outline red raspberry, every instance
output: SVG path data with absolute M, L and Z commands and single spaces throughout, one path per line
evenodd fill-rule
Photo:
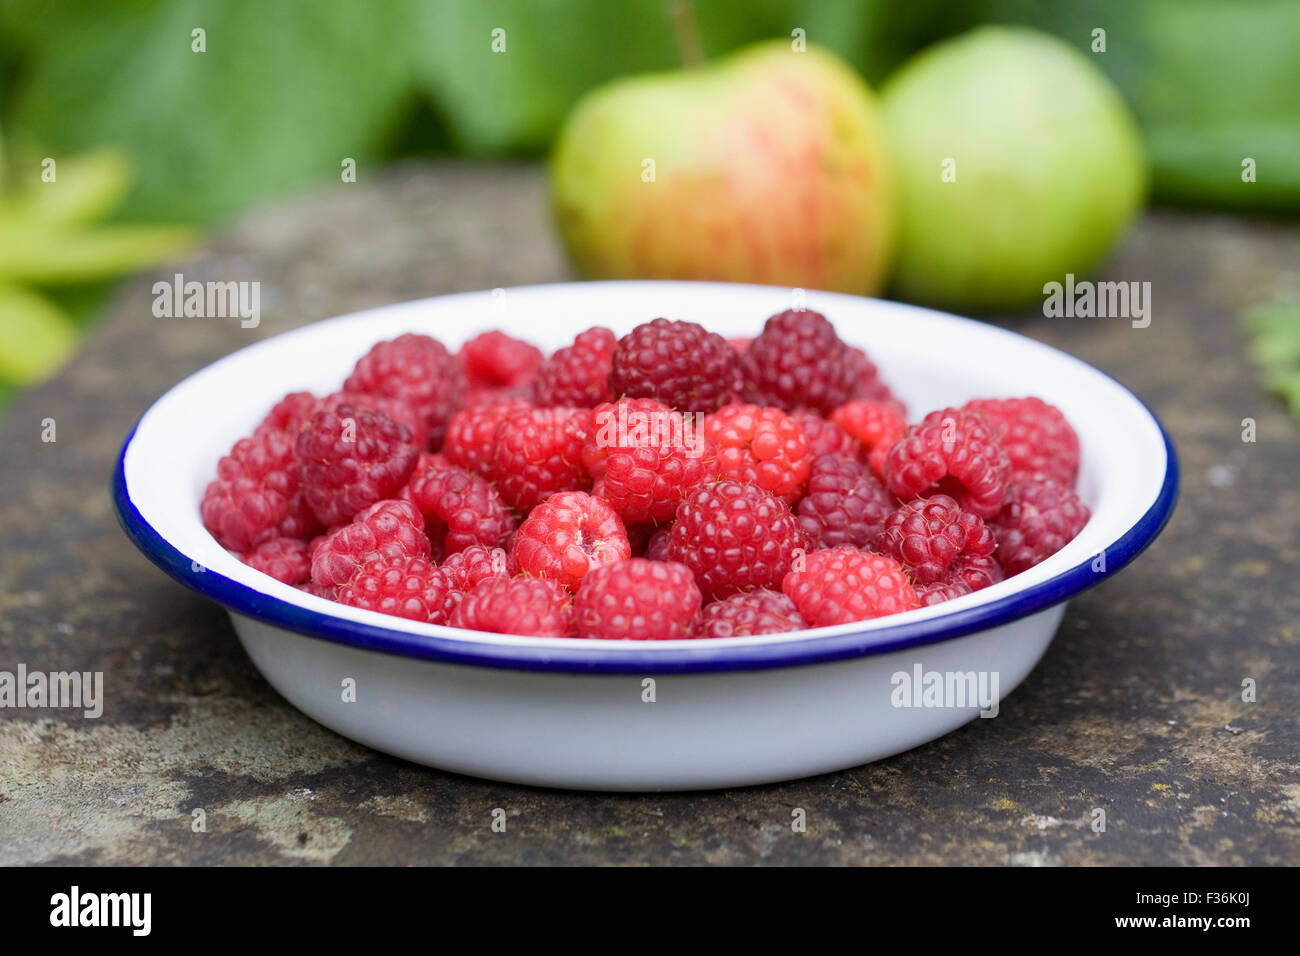
M 294 441 L 286 432 L 273 428 L 261 428 L 252 437 L 242 439 L 218 462 L 216 479 L 206 486 L 200 509 L 204 525 L 223 547 L 239 553 L 247 553 L 267 541 L 281 537 L 308 538 L 320 528 L 317 519 L 310 509 L 302 489 L 302 472 Z
M 300 391 L 287 394 L 270 411 L 259 426 L 259 430 L 265 428 L 273 428 L 295 433 L 302 423 L 311 417 L 319 408 L 319 400 L 310 392 Z
M 924 587 L 957 583 L 965 586 L 966 592 L 982 589 L 1003 579 L 1002 571 L 992 556 L 995 546 L 994 535 L 979 516 L 963 510 L 950 496 L 940 494 L 907 502 L 889 517 L 874 549 L 894 558 L 908 571 L 921 596 Z
M 726 480 L 703 485 L 688 494 L 679 506 L 670 533 L 666 558 L 690 567 L 703 594 L 713 600 L 755 588 L 776 586 L 791 567 L 796 551 L 807 548 L 807 540 L 785 502 L 755 485 Z
M 695 635 L 699 638 L 723 638 L 787 632 L 808 628 L 808 624 L 788 596 L 778 591 L 767 589 L 754 589 L 705 605 L 697 621 Z
M 503 418 L 497 428 L 494 444 L 491 475 L 505 501 L 519 511 L 526 511 L 556 492 L 589 488 L 591 481 L 582 463 L 582 449 L 592 430 L 592 410 L 583 408 L 534 408 L 513 413 Z
M 595 327 L 578 334 L 573 345 L 561 348 L 539 366 L 535 383 L 538 402 L 543 405 L 591 408 L 614 397 L 610 391 L 608 381 L 612 358 L 617 342 L 614 332 L 602 327 Z
M 1010 480 L 1054 478 L 1072 487 L 1078 474 L 1080 453 L 1078 436 L 1060 410 L 1036 397 L 1005 399 L 979 399 L 968 402 L 963 409 L 982 412 L 1004 449 L 1011 464 Z
M 407 427 L 411 435 L 411 443 L 419 449 L 426 447 L 428 435 L 428 429 L 421 417 L 407 401 L 401 398 L 391 398 L 361 393 L 338 392 L 325 397 L 319 403 L 314 411 L 329 410 L 336 411 L 344 405 L 349 405 L 359 410 L 382 413 L 394 421 Z M 310 416 L 296 426 L 300 429 Z
M 633 558 L 595 568 L 584 577 L 574 599 L 574 624 L 578 637 L 629 640 L 662 640 L 690 638 L 702 598 L 690 569 L 679 563 Z
M 651 560 L 668 561 L 668 547 L 670 539 L 671 527 L 658 528 L 649 538 L 644 549 L 644 557 Z
M 869 401 L 892 405 L 901 415 L 907 414 L 904 405 L 895 397 L 887 384 L 879 379 L 877 368 L 862 350 L 851 346 L 846 346 L 845 360 L 850 369 L 850 378 L 853 384 L 851 400 Z
M 1006 500 L 999 514 L 990 521 L 997 541 L 996 555 L 1008 574 L 1014 575 L 1034 566 L 1059 550 L 1081 532 L 1090 517 L 1089 509 L 1069 486 L 1052 479 L 1014 481 L 1007 489 Z
M 511 552 L 520 572 L 555 580 L 569 589 L 575 589 L 585 574 L 600 565 L 628 559 L 631 554 L 630 542 L 621 520 L 608 503 L 583 492 L 572 491 L 557 493 L 535 507 L 517 530 Z
M 921 607 L 927 607 L 964 596 L 972 592 L 970 587 L 960 578 L 954 578 L 947 581 L 934 583 L 929 585 L 915 585 L 915 590 Z
M 349 581 L 338 589 L 337 599 L 341 604 L 427 623 L 446 624 L 453 605 L 450 599 L 453 589 L 446 575 L 426 558 L 406 556 L 395 560 L 376 558 L 360 566 Z
M 314 541 L 311 547 L 311 577 L 316 586 L 335 587 L 345 584 L 353 575 L 358 567 L 377 558 L 393 561 L 407 556 L 426 558 L 430 556 L 430 543 L 424 532 L 424 521 L 418 510 L 409 502 L 394 499 L 378 502 L 358 516 L 357 520 Z
M 844 546 L 864 548 L 870 545 L 885 526 L 886 520 L 894 510 L 893 498 L 865 465 L 854 459 L 825 454 L 813 460 L 807 494 L 797 505 L 797 514 L 800 525 L 808 536 L 812 547 L 820 549 Z
M 411 500 L 424 516 L 426 531 L 430 537 L 444 539 L 446 553 L 453 554 L 475 544 L 490 548 L 500 546 L 515 527 L 515 520 L 496 489 L 485 479 L 455 466 L 431 467 L 414 474 L 407 487 Z
M 516 396 L 503 399 L 480 401 L 468 405 L 456 413 L 449 422 L 443 451 L 449 462 L 477 474 L 490 477 L 497 429 L 501 421 L 515 413 L 532 408 L 531 402 Z
M 800 426 L 810 453 L 814 458 L 823 454 L 832 454 L 842 457 L 857 458 L 860 452 L 860 446 L 857 440 L 838 424 L 810 410 L 804 409 L 789 413 L 791 418 Z
M 480 334 L 464 344 L 458 354 L 470 388 L 488 388 L 526 385 L 532 381 L 544 356 L 536 346 L 497 330 L 492 330 Z
M 638 326 L 620 340 L 612 356 L 609 386 L 615 396 L 654 398 L 682 412 L 713 412 L 741 390 L 740 357 L 722 337 L 695 323 L 658 318 Z
M 624 398 L 600 404 L 593 409 L 593 428 L 584 446 L 582 455 L 584 466 L 594 481 L 603 476 L 609 453 L 617 448 L 658 443 L 670 443 L 674 435 L 683 435 L 687 420 L 661 402 L 647 398 Z
M 565 589 L 552 580 L 526 577 L 506 578 L 485 579 L 467 593 L 452 612 L 449 623 L 454 627 L 497 633 L 528 636 L 569 636 L 572 622 L 571 597 Z
M 885 402 L 865 401 L 852 401 L 839 407 L 832 412 L 830 418 L 858 441 L 864 458 L 877 476 L 882 476 L 884 462 L 890 448 L 904 435 L 907 425 L 902 412 L 894 405 Z
M 733 337 L 725 340 L 737 353 L 742 355 L 747 352 L 753 340 L 751 337 Z
M 245 564 L 286 584 L 297 585 L 310 579 L 310 561 L 308 544 L 299 538 L 282 537 L 265 541 L 243 559 Z
M 359 360 L 344 385 L 343 390 L 405 400 L 426 425 L 429 446 L 435 450 L 441 446 L 447 423 L 463 395 L 465 388 L 465 377 L 459 361 L 438 341 L 426 335 L 406 333 L 390 341 L 379 342 Z
M 745 400 L 790 411 L 802 407 L 808 407 L 825 414 L 854 397 L 855 381 L 862 368 L 853 362 L 831 323 L 821 314 L 808 310 L 787 310 L 768 319 L 761 334 L 754 340 L 742 357 Z
M 705 418 L 703 434 L 717 445 L 717 471 L 723 477 L 754 484 L 790 503 L 798 498 L 809 476 L 811 456 L 800 426 L 780 409 L 747 404 L 732 404 Z
M 803 569 L 790 571 L 783 579 L 782 588 L 811 626 L 817 627 L 843 624 L 903 612 L 920 606 L 917 595 L 904 570 L 894 559 L 883 555 L 860 552 L 848 547 L 813 552 L 806 557 Z
M 883 469 L 887 486 L 892 493 L 903 500 L 944 492 L 957 499 L 963 509 L 987 519 L 998 513 L 1004 496 L 1009 466 L 1006 455 L 983 416 L 979 413 L 947 408 L 929 413 L 919 425 L 911 426 L 886 455 Z
M 308 504 L 322 523 L 329 526 L 345 524 L 361 511 L 378 501 L 393 497 L 406 482 L 416 463 L 419 451 L 409 443 L 410 431 L 382 413 L 366 411 L 344 404 L 333 410 L 317 411 L 297 435 L 297 453 L 301 461 L 303 492 Z
M 487 548 L 477 545 L 472 545 L 448 557 L 441 567 L 455 589 L 461 592 L 467 592 L 483 580 L 500 577 L 509 577 L 507 552 L 501 548 Z

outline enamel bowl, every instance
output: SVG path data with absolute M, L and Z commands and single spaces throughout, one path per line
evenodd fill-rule
M 412 761 L 477 776 L 554 787 L 639 791 L 729 787 L 802 777 L 867 763 L 934 739 L 996 708 L 1037 663 L 1054 635 L 1069 598 L 1120 570 L 1155 538 L 1173 511 L 1179 477 L 1174 449 L 1158 420 L 1128 389 L 1078 359 L 995 326 L 895 303 L 830 293 L 807 292 L 806 306 L 828 315 L 844 339 L 865 348 L 914 417 L 976 397 L 1039 396 L 1061 407 L 1080 435 L 1083 462 L 1078 487 L 1093 516 L 1080 535 L 1052 558 L 993 587 L 941 605 L 872 621 L 779 635 L 696 641 L 631 642 L 492 635 L 406 621 L 318 599 L 254 571 L 220 547 L 200 523 L 199 502 L 219 458 L 289 390 L 334 391 L 372 343 L 409 331 L 428 332 L 453 349 L 478 332 L 497 327 L 551 350 L 595 323 L 622 333 L 657 315 L 694 320 L 728 337 L 756 335 L 766 317 L 792 306 L 790 289 L 688 281 L 559 284 L 455 295 L 394 305 L 319 322 L 245 347 L 180 382 L 148 409 L 124 444 L 114 478 L 115 503 L 127 535 L 165 572 L 227 609 L 240 640 L 262 674 L 292 705 L 341 735 Z

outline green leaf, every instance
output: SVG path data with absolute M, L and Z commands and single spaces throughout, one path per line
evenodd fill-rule
M 194 232 L 183 227 L 121 225 L 83 231 L 49 230 L 34 225 L 8 224 L 0 226 L 0 280 L 9 279 L 35 284 L 78 282 L 120 275 L 178 258 L 193 247 Z
M 76 333 L 59 308 L 43 296 L 21 287 L 0 284 L 0 381 L 12 385 L 27 385 L 42 379 L 60 365 L 71 352 L 76 340 Z
M 0 228 L 8 222 L 24 219 L 48 227 L 78 225 L 98 220 L 120 204 L 128 189 L 131 178 L 131 165 L 125 154 L 115 149 L 100 149 L 91 153 L 70 157 L 56 162 L 54 182 L 46 182 L 34 171 L 26 187 L 0 204 Z

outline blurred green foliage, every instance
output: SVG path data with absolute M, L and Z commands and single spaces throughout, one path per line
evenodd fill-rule
M 1253 358 L 1263 371 L 1265 385 L 1287 403 L 1296 422 L 1300 425 L 1300 299 L 1292 300 L 1281 299 L 1274 302 L 1256 306 L 1243 314 L 1242 320 L 1250 339 L 1250 350 Z

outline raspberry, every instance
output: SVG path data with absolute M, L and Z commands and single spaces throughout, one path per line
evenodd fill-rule
M 430 543 L 423 530 L 424 522 L 418 510 L 410 502 L 393 499 L 378 502 L 359 515 L 355 521 L 324 536 L 313 543 L 311 549 L 311 576 L 314 583 L 322 587 L 343 585 L 352 577 L 358 567 L 377 558 L 394 561 L 407 556 L 426 558 L 430 556 Z
M 857 440 L 837 423 L 812 411 L 804 409 L 791 412 L 789 417 L 800 426 L 810 453 L 814 458 L 823 454 L 832 454 L 842 457 L 857 458 L 860 452 L 860 446 Z
M 462 598 L 450 616 L 450 626 L 474 630 L 524 636 L 568 636 L 571 630 L 572 612 L 569 593 L 554 581 L 531 577 L 498 578 L 482 580 Z
M 829 418 L 841 427 L 859 442 L 864 458 L 877 476 L 882 476 L 884 462 L 889 450 L 906 432 L 906 421 L 901 411 L 894 405 L 885 402 L 865 401 L 856 400 L 834 409 Z
M 717 472 L 723 477 L 754 484 L 790 503 L 799 496 L 809 476 L 811 456 L 800 426 L 780 409 L 747 404 L 732 404 L 705 418 L 703 430 L 705 436 L 717 445 Z
M 1014 481 L 1007 489 L 1006 500 L 999 514 L 990 521 L 997 541 L 996 555 L 1008 574 L 1014 575 L 1036 565 L 1063 547 L 1081 531 L 1089 519 L 1089 509 L 1068 485 L 1052 479 Z
M 419 451 L 409 443 L 410 431 L 382 413 L 365 411 L 343 403 L 337 409 L 317 411 L 297 435 L 297 453 L 301 461 L 303 492 L 307 502 L 319 520 L 327 526 L 344 525 L 361 511 L 378 501 L 393 497 L 406 481 L 414 467 Z
M 438 341 L 426 335 L 406 333 L 390 341 L 379 342 L 357 362 L 352 373 L 345 382 L 342 390 L 405 400 L 423 422 L 427 430 L 429 447 L 435 450 L 441 446 L 447 423 L 465 390 L 465 377 L 459 361 Z
M 667 561 L 668 547 L 670 539 L 671 527 L 664 527 L 657 530 L 651 535 L 646 543 L 643 556 L 650 560 Z
M 904 500 L 940 492 L 956 498 L 963 508 L 985 518 L 994 516 L 1001 507 L 1009 469 L 1006 455 L 983 416 L 979 413 L 947 408 L 929 413 L 919 425 L 910 426 L 902 438 L 888 450 L 883 468 L 887 486 L 892 493 Z
M 515 413 L 532 408 L 531 402 L 516 396 L 502 399 L 483 401 L 468 405 L 453 416 L 448 425 L 443 451 L 450 463 L 486 477 L 490 475 L 497 428 L 504 419 Z
M 797 505 L 798 521 L 809 538 L 812 547 L 821 549 L 845 546 L 864 548 L 871 544 L 885 526 L 886 520 L 894 510 L 894 500 L 867 467 L 855 459 L 826 454 L 813 459 L 807 494 Z
M 500 577 L 509 577 L 507 552 L 499 547 L 490 549 L 477 545 L 472 545 L 447 557 L 440 568 L 447 576 L 453 587 L 460 592 L 467 592 L 483 580 Z
M 511 553 L 521 572 L 554 580 L 570 589 L 575 589 L 586 574 L 599 565 L 628 559 L 631 554 L 630 544 L 621 519 L 608 503 L 583 492 L 571 491 L 557 493 L 535 507 L 520 526 L 515 536 Z
M 683 435 L 686 419 L 661 402 L 647 398 L 622 398 L 612 402 L 601 403 L 593 409 L 593 428 L 584 445 L 582 455 L 584 466 L 594 481 L 603 476 L 609 453 L 617 448 L 645 444 L 670 442 L 674 434 Z
M 713 602 L 704 607 L 697 621 L 695 635 L 699 638 L 723 638 L 788 632 L 807 628 L 808 624 L 788 596 L 778 591 L 767 589 L 755 589 Z
M 608 385 L 615 396 L 652 398 L 680 411 L 713 412 L 741 390 L 740 357 L 721 336 L 708 331 L 696 323 L 658 318 L 638 326 L 619 341 L 612 357 Z
M 320 401 L 315 410 L 336 410 L 345 405 L 349 405 L 359 410 L 382 413 L 394 421 L 407 427 L 411 435 L 411 443 L 418 448 L 426 448 L 428 429 L 421 417 L 407 401 L 401 398 L 345 392 L 338 392 L 325 397 Z M 311 416 L 307 417 L 297 424 L 299 429 Z
M 954 578 L 949 581 L 935 583 L 928 585 L 915 585 L 915 590 L 921 607 L 927 607 L 960 597 L 973 592 L 970 587 L 960 578 Z
M 505 501 L 519 511 L 527 511 L 549 496 L 560 491 L 590 488 L 590 479 L 582 463 L 582 449 L 592 430 L 593 412 L 589 409 L 567 408 L 534 408 L 513 413 L 503 418 L 497 427 L 492 458 L 491 475 Z
M 203 524 L 223 547 L 239 553 L 248 553 L 266 541 L 281 537 L 308 538 L 320 528 L 302 490 L 302 470 L 294 441 L 287 432 L 268 427 L 259 429 L 252 437 L 240 439 L 218 463 L 216 479 L 206 486 L 200 509 Z
M 741 358 L 745 401 L 774 406 L 789 411 L 802 407 L 811 408 L 825 414 L 854 397 L 855 376 L 862 371 L 848 356 L 847 348 L 839 338 L 830 322 L 821 314 L 808 310 L 787 310 L 768 319 L 761 334 L 755 338 Z
M 603 327 L 594 327 L 579 334 L 572 345 L 559 349 L 539 366 L 535 383 L 538 402 L 544 405 L 590 408 L 613 399 L 608 382 L 612 356 L 618 342 L 613 332 Z
M 723 598 L 740 591 L 778 585 L 791 566 L 796 551 L 807 547 L 805 536 L 784 502 L 756 485 L 726 480 L 703 485 L 688 494 L 679 506 L 669 537 L 666 558 L 690 567 L 703 594 L 711 599 Z
M 901 415 L 906 415 L 906 410 L 902 403 L 895 397 L 887 384 L 878 378 L 878 369 L 861 349 L 846 345 L 845 363 L 850 368 L 850 379 L 852 383 L 852 400 L 869 401 L 892 405 Z
M 446 553 L 453 554 L 475 544 L 490 548 L 500 546 L 516 525 L 514 518 L 497 491 L 486 479 L 454 466 L 428 468 L 414 474 L 407 487 L 411 500 L 424 516 L 426 531 L 430 537 L 444 539 Z
M 957 595 L 945 592 L 941 599 L 922 590 L 935 585 L 957 585 L 957 594 L 981 589 L 1002 580 L 1002 570 L 992 556 L 995 546 L 993 534 L 978 515 L 962 510 L 956 501 L 947 495 L 938 494 L 906 503 L 889 517 L 876 545 L 876 550 L 897 560 L 909 573 L 924 604 Z
M 307 543 L 301 539 L 289 537 L 281 537 L 264 542 L 243 559 L 245 564 L 286 584 L 297 585 L 310 579 L 310 561 Z
M 734 337 L 726 339 L 727 343 L 732 347 L 734 351 L 741 355 L 748 351 L 753 339 L 749 337 Z
M 464 344 L 458 354 L 470 388 L 485 388 L 518 386 L 531 383 L 544 356 L 542 352 L 532 344 L 512 337 L 499 330 L 492 330 L 480 334 Z
M 701 606 L 701 595 L 690 569 L 679 563 L 633 558 L 596 568 L 584 577 L 574 599 L 574 624 L 578 637 L 630 640 L 664 640 L 692 637 L 693 624 Z
M 342 604 L 427 623 L 446 624 L 452 607 L 451 596 L 453 589 L 446 575 L 424 557 L 406 556 L 394 560 L 375 558 L 358 567 L 351 579 L 339 588 L 336 599 Z
M 783 579 L 782 588 L 811 626 L 817 627 L 843 624 L 902 612 L 919 606 L 917 595 L 904 570 L 894 559 L 883 555 L 860 552 L 848 547 L 813 552 L 806 557 L 804 569 L 790 571 Z
M 981 399 L 968 402 L 963 408 L 983 413 L 993 432 L 1004 448 L 1011 465 L 1010 480 L 1046 478 L 1054 478 L 1072 487 L 1078 473 L 1080 454 L 1078 436 L 1060 410 L 1036 397 L 1005 399 Z
M 310 392 L 300 391 L 287 394 L 272 408 L 259 426 L 259 430 L 266 428 L 273 428 L 295 433 L 302 423 L 318 410 L 319 400 Z

